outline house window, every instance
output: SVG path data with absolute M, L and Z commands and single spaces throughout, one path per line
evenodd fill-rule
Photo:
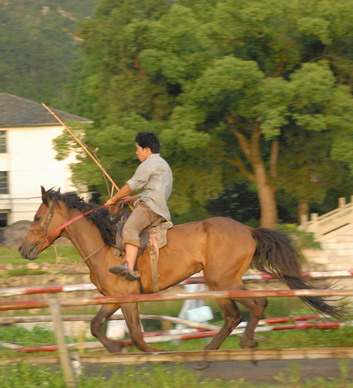
M 1 130 L 0 133 L 0 153 L 5 153 L 7 152 L 6 139 L 6 132 L 8 131 Z
M 0 228 L 6 227 L 8 224 L 8 214 L 6 213 L 1 213 L 0 211 Z
M 8 186 L 8 172 L 6 171 L 0 171 L 0 194 L 7 194 L 9 193 Z

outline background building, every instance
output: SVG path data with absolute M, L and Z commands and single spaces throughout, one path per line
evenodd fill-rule
M 320 243 L 322 249 L 308 249 L 304 252 L 307 259 L 317 270 L 318 267 L 327 270 L 352 270 L 353 262 L 353 196 L 350 197 L 350 202 L 346 203 L 346 198 L 343 197 L 339 198 L 337 208 L 325 214 L 319 215 L 316 213 L 312 213 L 309 220 L 307 217 L 302 217 L 300 229 L 313 233 L 316 241 Z
M 60 187 L 62 192 L 71 191 L 77 191 L 71 180 L 70 164 L 75 161 L 75 155 L 71 154 L 67 159 L 60 161 L 55 159 L 56 153 L 53 147 L 53 140 L 61 134 L 64 130 L 52 115 L 40 104 L 5 93 L 0 93 L 0 228 L 21 220 L 32 220 L 35 212 L 41 201 L 40 186 L 47 188 Z M 88 119 L 51 108 L 62 120 L 73 120 L 88 123 L 93 122 Z

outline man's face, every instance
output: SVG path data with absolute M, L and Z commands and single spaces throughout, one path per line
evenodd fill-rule
M 143 148 L 136 143 L 135 142 L 136 152 L 137 158 L 142 162 L 146 160 L 148 156 L 150 156 L 152 153 L 150 149 L 151 148 Z

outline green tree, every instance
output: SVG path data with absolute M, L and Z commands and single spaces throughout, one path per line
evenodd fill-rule
M 351 39 L 353 18 L 350 11 L 353 0 L 294 0 L 286 3 L 281 0 L 218 0 L 178 1 L 172 2 L 157 0 L 150 2 L 140 0 L 102 1 L 94 17 L 83 23 L 80 33 L 86 55 L 79 72 L 79 92 L 86 90 L 82 106 L 76 98 L 76 109 L 90 110 L 96 122 L 94 130 L 87 132 L 87 143 L 99 145 L 102 157 L 119 181 L 124 168 L 131 169 L 131 159 L 126 158 L 126 147 L 134 132 L 141 129 L 154 130 L 160 134 L 166 153 L 175 171 L 176 179 L 175 191 L 172 201 L 174 211 L 182 214 L 190 210 L 195 203 L 202 207 L 205 199 L 216 197 L 222 188 L 221 175 L 225 160 L 256 186 L 261 212 L 261 226 L 272 227 L 278 220 L 276 197 L 277 189 L 296 184 L 296 165 L 283 169 L 285 160 L 304 160 L 315 151 L 315 144 L 325 144 L 327 159 L 351 165 L 353 132 L 351 87 L 353 76 Z M 325 139 L 310 146 L 300 148 L 300 142 L 292 142 L 293 138 L 320 138 L 321 134 Z M 87 168 L 76 168 L 76 179 L 91 179 Z M 328 161 L 317 168 L 322 176 L 336 165 Z M 303 198 L 301 181 L 292 191 L 299 203 Z M 315 196 L 306 196 L 307 201 L 322 198 L 326 191 L 318 189 Z M 312 179 L 310 185 L 322 184 L 322 180 Z
M 135 157 L 133 140 L 137 131 L 148 130 L 158 132 L 162 141 L 162 152 L 172 166 L 174 177 L 174 189 L 169 203 L 175 220 L 185 221 L 208 216 L 204 206 L 209 198 L 216 197 L 222 188 L 222 155 L 214 145 L 221 144 L 221 140 L 211 141 L 211 135 L 187 129 L 176 133 L 170 127 L 169 120 L 174 106 L 178 105 L 177 97 L 180 93 L 180 87 L 177 81 L 177 75 L 183 71 L 175 67 L 175 63 L 165 55 L 163 66 L 168 75 L 160 76 L 154 68 L 159 59 L 158 54 L 145 40 L 149 37 L 148 33 L 170 6 L 169 2 L 158 0 L 150 2 L 136 0 L 116 2 L 102 1 L 96 12 L 95 17 L 83 23 L 80 31 L 86 56 L 74 74 L 72 86 L 76 91 L 73 103 L 77 112 L 95 119 L 95 125 L 85 131 L 85 142 L 93 149 L 98 147 L 100 159 L 116 182 L 123 182 L 130 177 L 138 163 Z M 95 186 L 100 192 L 107 193 L 100 172 L 92 172 L 92 162 L 81 154 L 79 165 L 73 166 L 75 181 Z M 63 138 L 58 140 L 58 147 L 64 140 Z
M 343 21 L 337 17 L 352 20 L 349 14 L 344 16 L 344 9 L 348 12 L 347 3 L 337 2 L 328 10 L 326 1 L 305 2 L 297 1 L 286 3 L 279 1 L 264 2 L 258 1 L 218 1 L 211 23 L 204 23 L 198 30 L 204 30 L 209 39 L 208 46 L 218 50 L 219 60 L 216 55 L 200 75 L 185 85 L 184 92 L 179 98 L 182 104 L 174 109 L 173 115 L 179 126 L 190 127 L 216 134 L 222 128 L 234 135 L 238 142 L 237 153 L 231 161 L 248 179 L 256 183 L 261 210 L 261 226 L 273 226 L 277 221 L 276 194 L 282 143 L 288 132 L 294 132 L 297 137 L 305 136 L 306 131 L 329 133 L 330 145 L 326 158 L 342 159 L 338 150 L 343 151 L 342 137 L 346 139 L 346 144 L 352 145 L 352 102 L 349 88 L 338 84 L 339 78 L 335 72 L 339 68 L 340 58 L 331 54 L 347 37 L 341 37 L 337 32 Z M 351 79 L 351 73 L 346 69 L 340 74 L 341 78 Z M 297 157 L 296 153 L 287 149 L 287 156 L 293 160 Z M 349 61 L 352 53 L 348 51 L 344 61 Z M 322 176 L 326 171 L 321 164 Z M 348 160 L 351 153 L 343 155 Z M 212 123 L 206 129 L 205 123 Z M 314 152 L 312 147 L 308 152 Z
M 287 134 L 282 144 L 282 148 L 279 166 L 279 173 L 276 182 L 276 186 L 297 200 L 297 216 L 296 221 L 301 222 L 302 216 L 307 216 L 310 211 L 310 204 L 319 204 L 324 202 L 331 188 L 335 188 L 335 195 L 333 207 L 337 207 L 337 196 L 346 196 L 343 190 L 343 182 L 347 180 L 347 176 L 351 175 L 346 163 L 341 161 L 335 160 L 330 157 L 332 145 L 329 131 L 322 132 L 306 131 L 302 131 L 301 136 L 291 135 Z M 350 194 L 353 188 L 352 184 L 344 190 Z M 320 212 L 324 212 L 333 209 L 331 208 L 322 208 Z

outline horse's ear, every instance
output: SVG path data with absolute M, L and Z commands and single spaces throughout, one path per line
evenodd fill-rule
M 48 199 L 48 195 L 44 187 L 42 185 L 41 188 L 42 201 L 47 207 L 49 203 Z

